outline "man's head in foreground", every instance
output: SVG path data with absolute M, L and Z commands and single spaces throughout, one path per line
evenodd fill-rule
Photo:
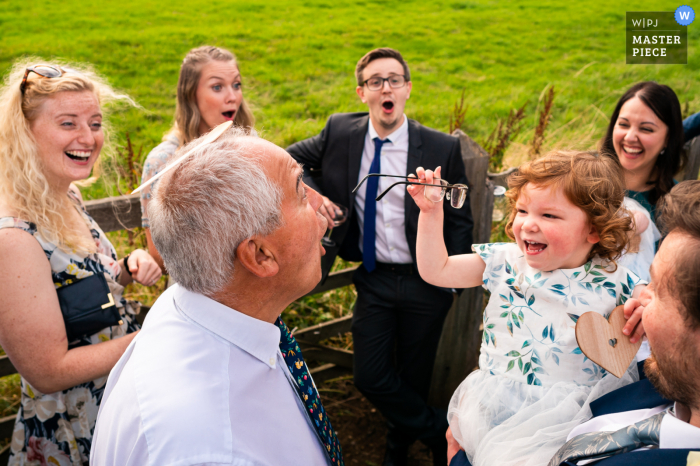
M 148 206 L 153 240 L 174 280 L 188 290 L 202 294 L 235 309 L 271 322 L 286 305 L 311 290 L 321 279 L 320 259 L 323 252 L 320 242 L 328 223 L 317 211 L 322 201 L 321 196 L 303 183 L 301 166 L 281 148 L 241 129 L 231 128 L 215 142 L 200 148 L 178 167 L 161 180 L 154 198 Z
M 692 412 L 691 424 L 700 422 L 700 354 L 700 181 L 688 181 L 679 184 L 664 198 L 659 217 L 668 235 L 663 241 L 651 267 L 651 283 L 639 299 L 644 305 L 643 322 L 653 354 L 645 363 L 645 372 L 662 396 L 688 406 Z

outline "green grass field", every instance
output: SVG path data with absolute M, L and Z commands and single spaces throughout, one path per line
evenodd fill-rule
M 689 102 L 690 110 L 700 110 L 696 78 L 699 65 L 695 45 L 699 36 L 696 23 L 689 27 L 689 65 L 625 65 L 624 24 L 625 10 L 674 11 L 679 2 L 655 1 L 624 5 L 598 0 L 586 2 L 546 1 L 495 2 L 491 1 L 351 1 L 336 5 L 327 0 L 297 2 L 271 1 L 174 1 L 66 2 L 1 0 L 0 5 L 0 70 L 5 71 L 19 56 L 28 55 L 92 63 L 114 85 L 133 96 L 143 108 L 121 111 L 112 120 L 119 136 L 129 130 L 137 147 L 144 145 L 144 156 L 171 126 L 175 103 L 175 91 L 180 61 L 189 48 L 209 43 L 229 48 L 237 54 L 244 79 L 244 91 L 255 112 L 259 128 L 268 139 L 282 146 L 317 133 L 331 113 L 364 109 L 354 93 L 354 64 L 366 51 L 382 45 L 400 49 L 411 67 L 414 89 L 406 111 L 409 116 L 438 129 L 447 131 L 450 109 L 464 88 L 468 105 L 465 130 L 478 141 L 483 141 L 507 110 L 529 101 L 527 127 L 515 142 L 526 143 L 532 136 L 538 99 L 544 87 L 552 83 L 557 91 L 548 144 L 590 147 L 599 138 L 615 102 L 625 88 L 636 81 L 654 79 L 674 87 L 682 103 Z M 105 195 L 99 186 L 85 192 L 88 198 Z

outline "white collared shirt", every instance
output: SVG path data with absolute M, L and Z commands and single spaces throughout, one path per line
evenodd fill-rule
M 405 232 L 405 198 L 407 194 L 405 185 L 395 186 L 381 201 L 376 203 L 376 262 L 405 264 L 413 262 Z M 387 141 L 382 146 L 380 163 L 381 173 L 388 174 L 406 176 L 408 159 L 409 138 L 408 131 L 408 119 L 404 114 L 404 120 L 401 126 L 387 137 Z M 365 140 L 358 181 L 362 180 L 369 172 L 375 153 L 375 145 L 374 140 L 378 135 L 370 119 Z M 364 214 L 367 180 L 364 185 L 356 192 L 355 205 L 360 230 L 359 247 L 363 251 Z M 377 196 L 396 181 L 405 181 L 398 178 L 379 177 Z
M 208 298 L 175 285 L 164 292 L 151 310 L 142 330 L 129 346 L 110 374 L 100 408 L 93 440 L 90 465 L 96 466 L 167 465 L 171 466 L 218 465 L 254 466 L 265 465 L 329 465 L 327 456 L 298 396 L 279 348 L 280 332 L 275 325 L 247 316 Z
M 675 416 L 670 412 L 662 418 L 659 437 L 659 449 L 700 449 L 700 429 L 688 423 L 690 414 L 685 406 L 675 403 Z M 671 404 L 667 404 L 648 409 L 643 409 L 604 415 L 596 417 L 574 428 L 568 436 L 567 441 L 579 435 L 594 432 L 614 432 L 653 416 L 669 408 Z M 582 465 L 588 462 L 581 461 L 577 464 Z M 640 450 L 648 448 L 640 448 Z

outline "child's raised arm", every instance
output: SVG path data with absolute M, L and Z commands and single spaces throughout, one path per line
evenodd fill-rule
M 465 254 L 453 256 L 448 256 L 443 237 L 443 202 L 432 202 L 424 196 L 424 186 L 414 185 L 409 185 L 407 189 L 421 211 L 418 222 L 416 251 L 417 267 L 422 278 L 432 285 L 449 288 L 467 288 L 481 285 L 485 266 L 484 261 L 476 254 Z M 433 179 L 440 177 L 441 167 L 436 168 L 435 172 L 418 167 L 417 172 L 418 181 L 422 183 L 433 183 Z

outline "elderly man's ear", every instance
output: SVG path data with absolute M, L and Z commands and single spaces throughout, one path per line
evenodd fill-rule
M 255 237 L 244 240 L 236 249 L 238 262 L 242 265 L 252 274 L 260 278 L 265 278 L 275 276 L 279 271 L 279 265 L 265 241 L 258 238 Z

